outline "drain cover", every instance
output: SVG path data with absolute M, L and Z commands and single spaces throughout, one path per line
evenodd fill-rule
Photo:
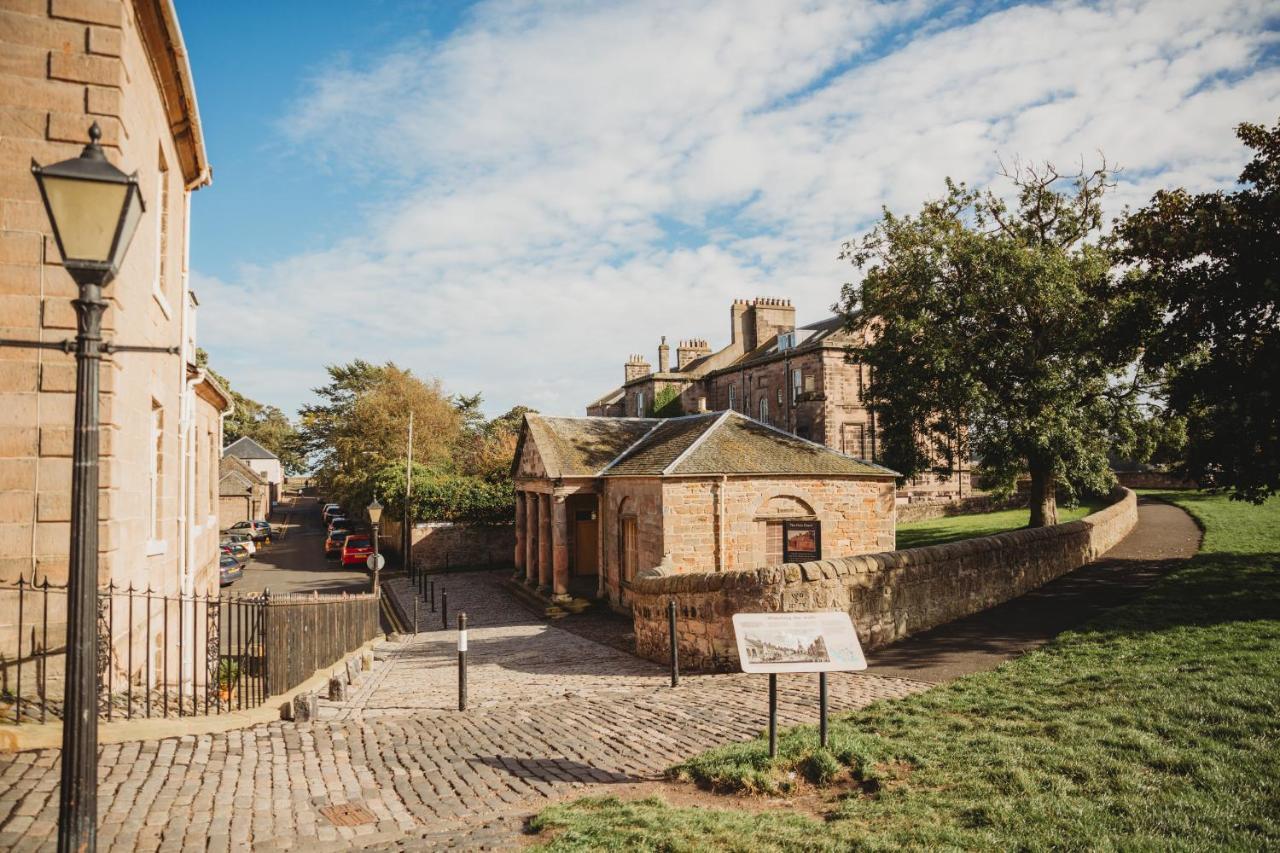
M 348 803 L 327 806 L 319 809 L 320 813 L 330 820 L 335 826 L 356 826 L 376 823 L 376 818 L 372 813 L 361 805 Z

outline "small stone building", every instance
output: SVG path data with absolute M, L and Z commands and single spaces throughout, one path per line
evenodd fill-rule
M 267 519 L 270 507 L 271 485 L 237 457 L 224 455 L 219 464 L 219 500 L 218 517 L 219 529 L 224 530 L 241 521 L 248 520 Z
M 283 466 L 279 457 L 248 436 L 242 436 L 229 444 L 223 451 L 224 456 L 235 458 L 254 471 L 269 487 L 269 501 L 274 502 L 280 500 L 283 492 L 284 478 Z M 266 518 L 265 514 L 256 517 Z
M 675 573 L 714 572 L 891 550 L 895 543 L 895 471 L 836 452 L 730 410 L 665 419 L 596 417 L 576 418 L 526 415 L 513 468 L 517 492 L 515 561 L 528 583 L 560 599 L 573 595 L 606 598 L 617 609 L 629 608 L 629 585 L 647 569 Z

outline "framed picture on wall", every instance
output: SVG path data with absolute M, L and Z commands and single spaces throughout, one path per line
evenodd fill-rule
M 821 560 L 821 541 L 820 522 L 816 520 L 786 520 L 783 525 L 783 535 L 784 563 L 794 563 Z

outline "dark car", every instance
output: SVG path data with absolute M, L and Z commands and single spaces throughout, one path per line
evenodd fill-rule
M 233 543 L 220 545 L 221 554 L 230 556 L 241 564 L 247 563 L 251 557 L 248 551 L 242 544 Z
M 234 558 L 224 553 L 220 558 L 220 587 L 228 586 L 243 577 L 243 569 L 240 563 Z
M 327 525 L 333 517 L 341 515 L 342 511 L 340 505 L 335 503 L 329 503 L 324 505 L 321 515 L 322 523 Z
M 365 567 L 367 559 L 373 552 L 373 546 L 369 534 L 352 534 L 347 536 L 341 550 L 341 563 L 344 569 L 350 566 Z
M 346 539 L 352 532 L 342 528 L 333 528 L 328 534 L 324 543 L 324 553 L 326 557 L 331 557 L 340 555 Z

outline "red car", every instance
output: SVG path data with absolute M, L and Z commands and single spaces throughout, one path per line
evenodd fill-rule
M 366 534 L 352 534 L 347 536 L 342 548 L 341 557 L 341 563 L 344 568 L 353 565 L 365 567 L 367 559 L 374 552 L 370 536 Z

